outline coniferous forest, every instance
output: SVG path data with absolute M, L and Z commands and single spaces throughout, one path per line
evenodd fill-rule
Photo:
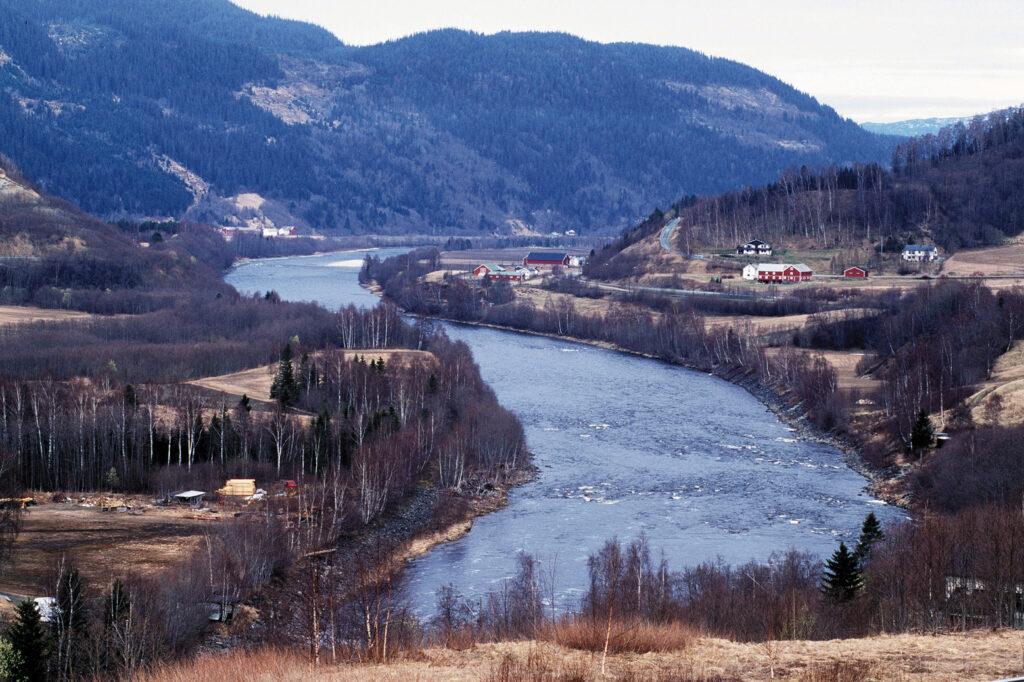
M 352 232 L 492 232 L 514 218 L 541 230 L 620 228 L 682 193 L 709 193 L 767 181 L 788 167 L 887 159 L 893 140 L 866 132 L 808 96 L 753 68 L 683 49 L 626 44 L 602 45 L 559 34 L 502 34 L 486 37 L 458 31 L 438 31 L 370 47 L 348 47 L 315 26 L 258 17 L 221 0 L 84 1 L 4 0 L 0 4 L 0 149 L 44 188 L 104 217 L 183 216 L 210 221 L 223 217 L 218 198 L 250 192 L 274 201 L 293 224 Z

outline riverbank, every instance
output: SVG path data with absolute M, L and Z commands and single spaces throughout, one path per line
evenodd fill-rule
M 800 438 L 833 447 L 840 452 L 846 465 L 867 480 L 866 488 L 872 496 L 888 504 L 906 509 L 910 507 L 910 500 L 899 488 L 901 473 L 893 468 L 883 469 L 873 466 L 863 457 L 858 445 L 842 435 L 822 429 L 810 421 L 802 405 L 751 377 L 749 373 L 735 367 L 704 367 L 667 360 L 659 356 L 634 350 L 611 342 L 540 331 L 480 321 L 472 321 L 406 312 L 410 316 L 456 324 L 512 332 L 582 344 L 666 363 L 711 375 L 744 389 L 759 401 L 782 422 L 792 429 Z M 384 299 L 383 290 L 376 282 L 361 286 Z

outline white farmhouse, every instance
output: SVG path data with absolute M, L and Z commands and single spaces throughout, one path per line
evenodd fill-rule
M 909 244 L 904 247 L 902 254 L 902 260 L 912 262 L 928 262 L 938 260 L 938 251 L 936 247 L 931 245 L 925 245 Z
M 758 271 L 758 266 L 754 264 L 748 264 L 743 268 L 742 273 L 742 278 L 745 280 L 753 281 L 757 279 Z

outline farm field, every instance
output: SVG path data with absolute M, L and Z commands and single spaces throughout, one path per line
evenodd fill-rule
M 943 265 L 942 274 L 949 276 L 1018 277 L 1024 280 L 1024 243 L 1014 243 L 1001 246 L 959 251 L 950 257 Z
M 244 394 L 254 401 L 266 403 L 272 402 L 270 394 L 277 363 L 223 375 L 192 380 L 188 384 L 204 388 L 236 398 L 241 398 Z M 435 357 L 427 351 L 405 350 L 368 350 L 347 351 L 344 356 L 348 359 L 361 357 L 368 361 L 383 360 L 387 363 L 397 362 L 429 362 Z
M 590 249 L 555 247 L 516 247 L 518 248 L 494 249 L 473 249 L 441 252 L 441 260 L 442 264 L 454 270 L 470 270 L 481 263 L 492 262 L 503 265 L 519 265 L 527 254 L 532 251 L 562 252 L 577 255 L 586 255 Z
M 1024 345 L 1018 340 L 1009 351 L 998 358 L 988 381 L 981 385 L 977 391 L 965 401 L 971 411 L 975 423 L 986 423 L 992 418 L 996 418 L 1001 426 L 1015 426 L 1024 424 Z
M 0 592 L 28 596 L 47 594 L 38 583 L 47 577 L 63 553 L 73 560 L 88 581 L 97 585 L 104 585 L 114 576 L 129 573 L 137 575 L 149 574 L 176 564 L 197 545 L 216 515 L 207 513 L 209 520 L 202 520 L 190 509 L 154 507 L 146 500 L 125 500 L 120 496 L 110 504 L 128 503 L 133 507 L 131 512 L 101 511 L 102 495 L 89 495 L 88 507 L 75 503 L 42 503 L 23 512 L 21 531 L 16 541 L 12 562 L 0 575 Z M 3 606 L 10 606 L 10 602 L 0 601 Z
M 81 320 L 90 319 L 96 316 L 89 313 L 67 310 L 49 309 L 26 306 L 0 306 L 0 327 L 5 326 L 41 322 L 54 322 L 72 320 Z

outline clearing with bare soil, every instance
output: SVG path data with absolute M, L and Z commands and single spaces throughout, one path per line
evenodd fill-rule
M 61 555 L 66 553 L 90 583 L 104 585 L 114 577 L 127 574 L 144 575 L 168 568 L 183 560 L 199 542 L 212 522 L 222 517 L 212 513 L 199 514 L 188 508 L 154 507 L 146 501 L 120 498 L 105 500 L 99 495 L 88 498 L 87 506 L 76 503 L 45 503 L 29 508 L 23 515 L 22 528 L 15 545 L 12 562 L 0 575 L 0 591 L 25 596 L 36 596 L 49 594 L 40 584 L 52 571 Z M 116 511 L 124 505 L 130 505 L 131 511 Z M 103 512 L 102 507 L 109 504 L 113 510 Z

